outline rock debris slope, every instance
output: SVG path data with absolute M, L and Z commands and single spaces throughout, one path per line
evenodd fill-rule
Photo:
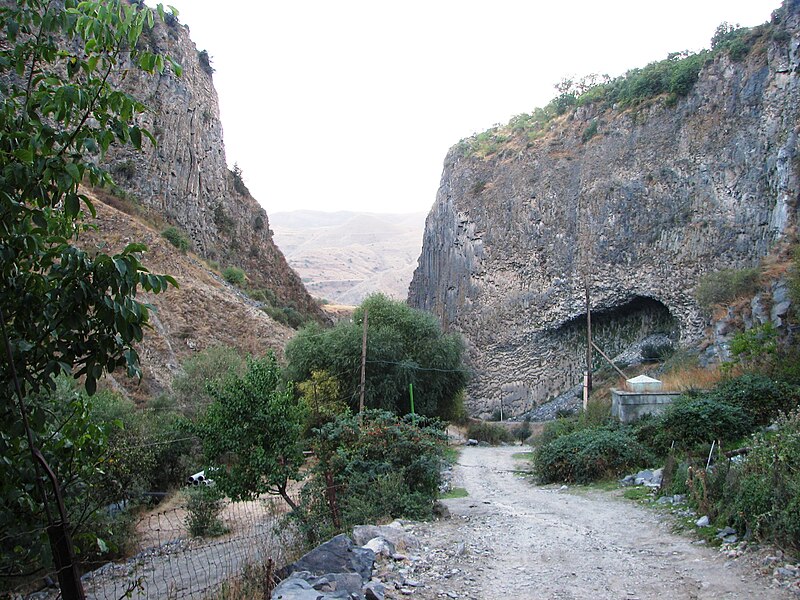
M 800 163 L 797 140 L 800 120 L 800 2 L 786 1 L 783 15 L 740 62 L 721 52 L 703 67 L 689 95 L 680 98 L 656 97 L 626 110 L 589 103 L 555 119 L 537 140 L 510 130 L 493 153 L 471 153 L 460 143 L 448 152 L 436 201 L 427 219 L 422 252 L 409 292 L 409 303 L 437 314 L 447 328 L 465 335 L 474 372 L 468 403 L 473 414 L 490 414 L 502 400 L 506 414 L 522 414 L 582 380 L 583 362 L 584 279 L 588 270 L 599 343 L 611 356 L 650 333 L 665 333 L 686 344 L 700 339 L 707 324 L 692 294 L 701 275 L 713 270 L 751 266 L 796 229 Z

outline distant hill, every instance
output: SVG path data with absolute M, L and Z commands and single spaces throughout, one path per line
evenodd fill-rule
M 270 214 L 270 225 L 274 233 L 274 240 L 285 256 L 290 266 L 295 269 L 311 295 L 341 304 L 358 304 L 372 292 L 381 292 L 392 298 L 406 299 L 408 287 L 420 253 L 426 213 L 386 214 L 344 211 L 332 212 L 301 210 Z

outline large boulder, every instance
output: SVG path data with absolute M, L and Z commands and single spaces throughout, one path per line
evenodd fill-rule
M 342 573 L 356 573 L 361 577 L 362 583 L 370 580 L 375 556 L 372 550 L 355 546 L 350 538 L 344 534 L 340 534 L 319 546 L 302 557 L 297 561 L 288 565 L 279 571 L 278 576 L 284 579 L 295 572 L 304 571 L 315 577 L 321 577 L 329 574 Z

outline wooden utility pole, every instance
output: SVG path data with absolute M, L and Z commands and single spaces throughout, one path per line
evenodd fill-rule
M 583 406 L 585 411 L 588 404 L 588 397 L 592 390 L 592 349 L 593 345 L 591 323 L 591 309 L 589 288 L 588 267 L 587 263 L 587 269 L 584 281 L 585 289 L 585 303 L 587 330 L 586 361 L 586 370 L 584 383 Z
M 360 389 L 359 412 L 359 420 L 363 419 L 365 395 L 365 370 L 366 360 L 367 338 L 368 316 L 368 310 L 366 307 L 364 310 L 363 324 L 362 347 L 361 366 Z

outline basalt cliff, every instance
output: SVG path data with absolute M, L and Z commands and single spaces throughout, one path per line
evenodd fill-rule
M 145 140 L 142 153 L 129 148 L 113 148 L 105 157 L 106 164 L 128 205 L 136 203 L 145 215 L 156 215 L 158 219 L 180 228 L 191 241 L 192 250 L 202 257 L 224 266 L 235 266 L 245 270 L 251 286 L 269 290 L 280 303 L 321 321 L 327 320 L 275 244 L 266 212 L 250 194 L 239 175 L 227 167 L 217 94 L 213 82 L 213 71 L 207 51 L 199 51 L 190 37 L 189 28 L 171 15 L 165 20 L 146 33 L 141 42 L 153 50 L 169 56 L 181 65 L 183 73 L 178 78 L 170 68 L 159 76 L 150 76 L 134 69 L 123 72 L 114 83 L 135 96 L 150 109 L 140 117 L 140 124 L 152 132 L 157 142 L 155 146 Z
M 779 243 L 793 239 L 798 218 L 800 105 L 800 3 L 787 0 L 769 23 L 749 33 L 744 47 L 707 53 L 690 90 L 681 94 L 658 94 L 634 103 L 574 102 L 533 132 L 511 123 L 457 144 L 447 155 L 437 199 L 427 219 L 422 253 L 408 294 L 411 305 L 436 313 L 447 329 L 463 333 L 473 374 L 467 400 L 471 413 L 488 415 L 502 402 L 507 415 L 524 413 L 583 380 L 586 300 L 588 290 L 596 344 L 612 356 L 646 336 L 659 332 L 686 346 L 703 338 L 709 325 L 693 294 L 701 276 L 715 270 L 754 266 Z

